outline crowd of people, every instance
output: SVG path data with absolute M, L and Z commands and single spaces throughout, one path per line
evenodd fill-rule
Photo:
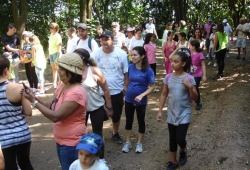
M 155 85 L 155 78 L 157 74 L 156 54 L 157 46 L 155 42 L 158 37 L 154 23 L 154 19 L 150 18 L 147 24 L 140 23 L 137 28 L 128 26 L 125 33 L 121 33 L 119 22 L 112 22 L 111 27 L 112 31 L 106 30 L 100 25 L 96 27 L 97 33 L 93 38 L 88 35 L 88 26 L 84 23 L 77 24 L 77 28 L 68 28 L 68 37 L 66 53 L 62 54 L 62 40 L 57 23 L 50 23 L 49 50 L 49 57 L 53 78 L 53 85 L 55 91 L 51 98 L 45 101 L 40 100 L 38 96 L 45 93 L 44 85 L 45 81 L 44 73 L 46 68 L 46 58 L 38 37 L 30 32 L 24 31 L 21 37 L 23 44 L 15 33 L 16 29 L 13 24 L 9 24 L 7 33 L 1 38 L 6 51 L 0 58 L 0 161 L 4 162 L 6 170 L 15 170 L 19 169 L 32 170 L 33 168 L 29 159 L 31 143 L 31 134 L 24 116 L 32 116 L 32 106 L 39 110 L 44 116 L 54 123 L 53 132 L 59 161 L 63 170 L 97 169 L 104 170 L 109 169 L 104 158 L 105 148 L 103 137 L 103 121 L 112 118 L 112 140 L 117 144 L 123 144 L 122 152 L 127 153 L 132 149 L 131 132 L 134 120 L 134 114 L 136 110 L 138 125 L 138 140 L 135 146 L 135 153 L 143 153 L 143 139 L 145 132 L 145 118 L 148 96 L 152 92 L 156 92 Z M 163 33 L 162 46 L 163 65 L 166 71 L 163 88 L 160 96 L 159 109 L 156 119 L 160 122 L 162 118 L 162 111 L 167 97 L 168 99 L 167 119 L 169 134 L 170 160 L 166 170 L 172 170 L 184 165 L 187 161 L 186 135 L 191 118 L 191 104 L 193 100 L 196 104 L 195 110 L 202 109 L 199 86 L 201 81 L 207 81 L 205 57 L 208 59 L 208 66 L 214 61 L 214 67 L 218 66 L 218 72 L 214 80 L 222 78 L 225 65 L 224 61 L 225 57 L 229 57 L 230 39 L 232 35 L 232 29 L 225 18 L 221 23 L 215 24 L 212 19 L 208 17 L 208 23 L 203 26 L 200 22 L 194 29 L 183 20 L 173 23 L 167 23 L 166 28 Z M 246 61 L 246 40 L 250 33 L 250 25 L 244 23 L 244 19 L 240 19 L 240 24 L 236 27 L 238 55 L 236 59 L 241 59 L 240 50 L 243 49 L 242 61 Z M 27 78 L 29 85 L 19 84 L 19 64 L 24 64 Z M 126 142 L 123 141 L 120 135 L 120 122 L 124 104 L 125 106 L 125 132 Z M 90 116 L 93 134 L 87 132 L 87 121 Z M 180 149 L 179 161 L 177 161 L 177 153 L 178 145 Z

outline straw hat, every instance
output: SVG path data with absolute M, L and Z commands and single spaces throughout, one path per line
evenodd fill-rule
M 58 65 L 69 71 L 73 73 L 75 73 L 79 75 L 82 75 L 83 66 L 83 62 L 80 56 L 74 53 L 65 53 L 67 54 L 63 54 L 56 62 Z

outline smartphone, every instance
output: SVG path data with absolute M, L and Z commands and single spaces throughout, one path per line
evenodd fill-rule
M 28 89 L 26 86 L 26 85 L 22 82 L 25 92 L 26 94 Z

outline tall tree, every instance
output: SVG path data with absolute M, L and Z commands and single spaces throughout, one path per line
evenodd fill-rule
M 80 0 L 80 22 L 82 22 L 86 23 L 87 19 L 91 19 L 92 17 L 92 10 L 93 0 Z
M 185 20 L 187 19 L 188 2 L 188 0 L 172 0 L 173 5 L 176 19 L 176 21 Z

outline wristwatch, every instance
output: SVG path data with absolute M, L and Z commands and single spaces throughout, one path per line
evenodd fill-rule
M 36 106 L 39 102 L 36 100 L 32 103 L 31 104 L 35 109 Z

